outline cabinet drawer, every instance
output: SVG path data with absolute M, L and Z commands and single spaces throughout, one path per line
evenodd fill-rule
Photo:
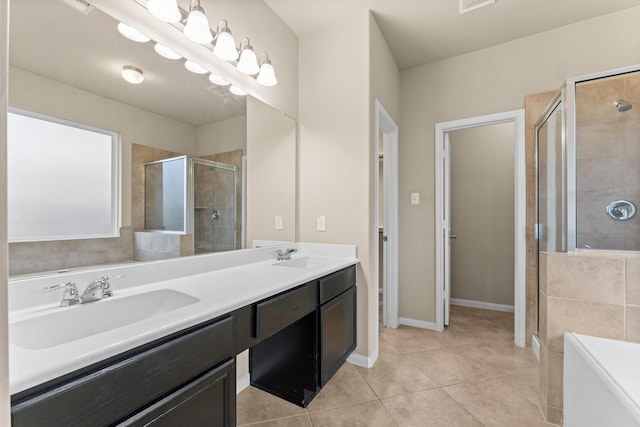
M 319 279 L 319 294 L 320 304 L 323 304 L 351 287 L 356 285 L 356 271 L 355 266 L 351 266 Z
M 316 281 L 301 286 L 293 290 L 289 291 L 256 304 L 255 329 L 255 337 L 260 340 L 268 337 L 274 334 L 303 317 L 316 309 Z
M 89 426 L 108 425 L 131 414 L 139 408 L 147 405 L 207 370 L 234 355 L 233 318 L 229 317 L 214 323 L 106 366 L 102 366 L 96 370 L 17 403 L 12 408 L 13 427 L 58 426 Z

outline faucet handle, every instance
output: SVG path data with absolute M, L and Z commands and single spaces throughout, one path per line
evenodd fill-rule
M 74 305 L 80 303 L 79 293 L 75 282 L 67 282 L 65 283 L 47 286 L 43 289 L 46 291 L 52 291 L 57 289 L 64 288 L 65 290 L 63 297 L 59 305 L 62 306 L 67 306 Z

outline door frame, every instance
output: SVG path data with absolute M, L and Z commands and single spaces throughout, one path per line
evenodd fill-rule
M 515 213 L 514 224 L 515 228 L 514 259 L 514 336 L 515 344 L 521 347 L 525 347 L 526 297 L 526 179 L 525 146 L 525 113 L 523 109 L 461 119 L 447 122 L 435 123 L 435 198 L 436 286 L 436 330 L 443 331 L 445 322 L 445 311 L 444 302 L 450 291 L 450 287 L 445 279 L 445 263 L 449 262 L 444 251 L 445 243 L 445 232 L 448 240 L 449 226 L 445 218 L 445 197 L 449 198 L 449 190 L 445 186 L 445 171 L 444 164 L 449 155 L 445 149 L 445 142 L 448 132 L 469 128 L 510 122 L 514 124 L 514 207 Z
M 379 272 L 379 258 L 380 250 L 384 251 L 383 264 L 383 314 L 384 324 L 391 328 L 398 328 L 398 127 L 391 117 L 384 108 L 380 101 L 375 99 L 375 150 L 373 157 L 375 168 L 375 184 L 374 247 L 374 271 Z M 384 234 L 387 238 L 385 251 L 384 246 L 380 249 L 378 232 L 379 218 L 379 190 L 382 183 L 384 191 Z M 379 182 L 379 154 L 381 145 L 384 151 L 383 170 L 383 183 Z M 375 276 L 377 309 L 379 302 L 379 291 L 380 285 L 377 272 Z M 383 141 L 379 139 L 382 133 Z

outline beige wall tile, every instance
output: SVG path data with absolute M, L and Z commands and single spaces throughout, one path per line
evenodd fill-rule
M 632 342 L 640 343 L 640 306 L 626 305 L 626 329 L 625 340 Z
M 549 256 L 546 252 L 541 252 L 539 256 L 539 273 L 538 271 L 539 277 L 538 281 L 539 283 L 539 291 L 548 294 L 547 287 L 547 280 L 548 260 Z
M 548 346 L 548 329 L 549 321 L 547 303 L 548 305 L 548 296 L 544 293 L 540 291 L 539 304 L 539 328 L 538 332 L 540 340 L 545 346 Z
M 625 155 L 624 145 L 625 123 L 622 117 L 615 117 L 606 119 L 580 123 L 576 129 L 576 156 L 578 159 L 591 158 L 620 157 Z
M 563 425 L 563 409 L 551 406 L 548 406 L 546 411 L 547 421 L 554 424 L 561 426 Z
M 635 259 L 628 258 L 625 261 L 626 272 L 625 270 L 626 290 L 626 304 L 640 305 L 640 258 L 633 258 Z
M 548 352 L 548 374 L 547 378 L 548 384 L 548 397 L 547 404 L 554 407 L 561 408 L 563 407 L 563 353 Z
M 577 255 L 555 254 L 546 257 L 546 292 L 549 297 L 562 297 L 617 304 L 624 304 L 624 260 L 620 258 L 601 258 L 588 255 L 582 256 Z
M 580 83 L 576 85 L 576 119 L 578 122 L 595 120 L 596 119 L 613 118 L 618 117 L 619 113 L 612 103 L 616 100 L 624 97 L 625 82 L 622 78 L 616 77 L 589 81 L 584 83 Z
M 623 191 L 625 182 L 624 175 L 619 173 L 624 167 L 624 156 L 617 157 L 595 158 L 585 158 L 577 160 L 577 192 L 599 191 L 602 192 Z
M 563 334 L 570 331 L 599 337 L 624 340 L 624 306 L 553 297 L 549 297 L 547 301 L 548 329 L 547 333 L 548 349 L 552 351 L 562 353 L 564 348 Z
M 551 91 L 525 96 L 525 126 L 528 128 L 533 127 L 540 117 L 549 103 L 557 92 L 555 91 Z

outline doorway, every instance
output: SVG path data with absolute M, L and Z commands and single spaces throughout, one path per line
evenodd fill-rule
M 376 267 L 375 271 L 379 272 L 377 279 L 379 294 L 378 307 L 382 307 L 378 314 L 381 327 L 397 328 L 398 324 L 398 191 L 398 127 L 379 101 L 375 100 L 375 154 L 374 158 L 375 172 L 375 233 L 373 238 Z
M 448 322 L 451 293 L 451 242 L 456 236 L 451 228 L 451 160 L 450 137 L 454 131 L 504 123 L 513 123 L 514 172 L 513 176 L 514 192 L 513 215 L 514 219 L 513 288 L 514 323 L 514 342 L 521 347 L 525 344 L 525 261 L 526 252 L 525 241 L 525 214 L 526 210 L 525 195 L 524 113 L 524 109 L 508 112 L 470 118 L 436 124 L 435 135 L 436 166 L 435 170 L 436 194 L 436 329 L 442 331 Z

